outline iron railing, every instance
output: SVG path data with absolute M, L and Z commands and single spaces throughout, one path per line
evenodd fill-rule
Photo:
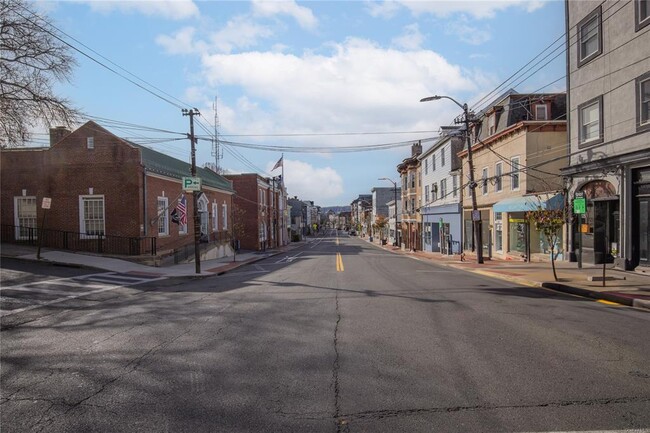
M 48 229 L 40 230 L 36 228 L 2 224 L 0 228 L 0 240 L 4 243 L 26 244 L 35 246 L 39 244 L 39 234 L 41 237 L 40 246 L 48 248 L 107 254 L 135 256 L 140 255 L 156 255 L 156 237 L 127 237 L 108 235 L 92 235 L 67 231 Z

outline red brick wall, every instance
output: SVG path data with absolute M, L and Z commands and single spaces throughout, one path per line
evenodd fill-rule
M 256 250 L 260 249 L 259 233 L 259 197 L 257 180 L 258 176 L 255 174 L 245 174 L 241 175 L 226 176 L 229 180 L 233 181 L 233 187 L 235 191 L 234 205 L 238 211 L 239 218 L 237 223 L 243 226 L 243 235 L 238 236 L 240 243 L 240 248 L 250 250 Z
M 181 180 L 148 175 L 145 182 L 139 149 L 132 146 L 90 121 L 49 149 L 35 149 L 3 150 L 0 154 L 1 177 L 0 216 L 2 224 L 14 225 L 14 196 L 22 196 L 22 190 L 26 189 L 26 195 L 37 197 L 38 217 L 39 225 L 42 217 L 41 201 L 43 197 L 52 197 L 52 206 L 47 215 L 47 228 L 76 232 L 80 232 L 79 213 L 79 195 L 89 195 L 89 188 L 93 188 L 93 195 L 104 195 L 105 211 L 105 227 L 107 235 L 132 237 L 145 236 L 157 236 L 157 197 L 163 195 L 169 198 L 168 215 L 176 206 L 176 199 L 181 191 Z M 179 226 L 170 221 L 169 236 L 157 237 L 157 247 L 159 251 L 176 248 L 193 242 L 193 200 L 191 194 L 187 194 L 188 216 L 188 232 L 185 236 L 178 233 Z M 205 188 L 204 192 L 211 204 L 216 200 L 219 204 L 219 231 L 223 232 L 222 206 L 225 200 L 228 207 L 228 232 L 231 228 L 232 195 Z M 212 208 L 209 204 L 209 228 L 212 240 L 217 237 L 212 231 Z M 88 149 L 86 139 L 91 135 L 94 139 L 94 149 Z M 222 232 L 219 238 L 225 238 Z

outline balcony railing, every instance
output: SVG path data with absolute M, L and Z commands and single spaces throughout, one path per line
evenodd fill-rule
M 35 246 L 39 244 L 39 235 L 42 237 L 40 244 L 43 247 L 57 249 L 105 254 L 136 256 L 141 255 L 156 255 L 156 237 L 126 237 L 107 235 L 92 235 L 67 231 L 47 229 L 43 230 L 30 227 L 7 225 L 0 225 L 0 240 L 4 243 L 26 244 Z

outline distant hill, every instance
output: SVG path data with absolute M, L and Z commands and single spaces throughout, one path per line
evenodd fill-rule
M 325 214 L 331 210 L 332 211 L 337 214 L 341 212 L 350 212 L 350 207 L 349 205 L 347 206 L 337 206 L 321 207 L 321 214 Z

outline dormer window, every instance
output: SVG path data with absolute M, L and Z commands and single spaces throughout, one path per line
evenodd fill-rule
M 496 131 L 496 125 L 495 127 L 496 119 L 496 113 L 492 113 L 488 118 L 488 125 L 489 135 L 493 135 Z
M 548 109 L 547 104 L 536 104 L 535 107 L 535 120 L 548 120 Z

